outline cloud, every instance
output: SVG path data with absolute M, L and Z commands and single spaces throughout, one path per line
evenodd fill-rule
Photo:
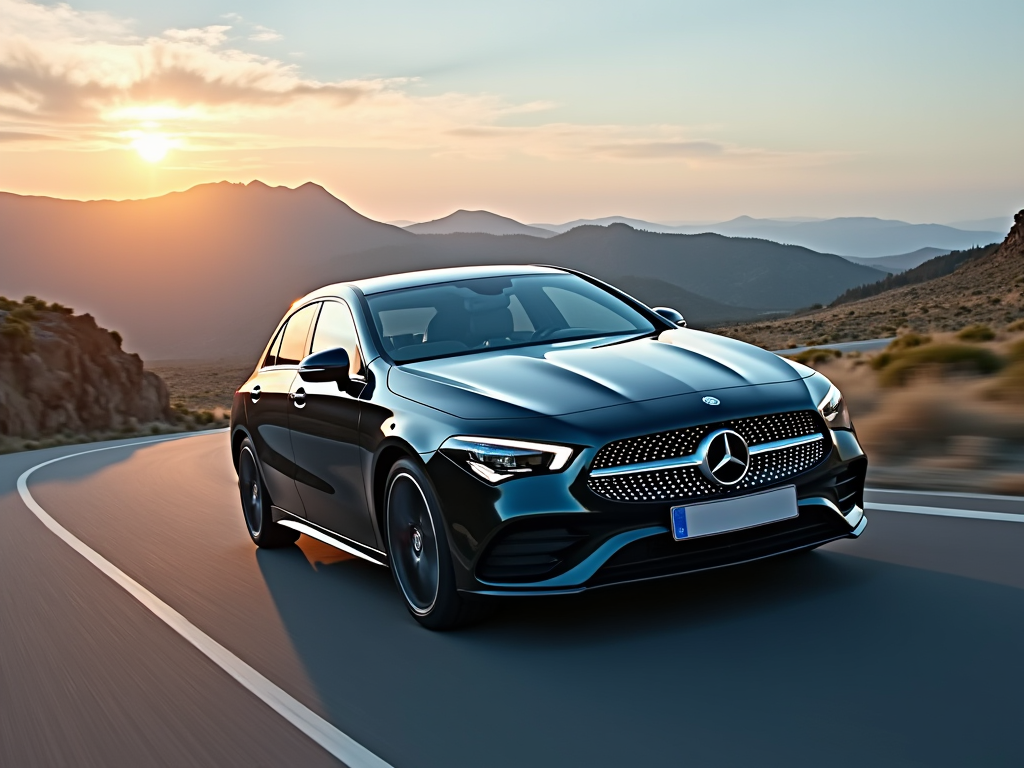
M 597 153 L 624 159 L 657 159 L 702 158 L 720 156 L 726 153 L 726 148 L 720 144 L 704 141 L 695 141 L 678 140 L 674 141 L 635 141 L 597 146 L 593 148 Z
M 256 24 L 253 28 L 253 33 L 249 35 L 249 40 L 257 42 L 269 42 L 284 39 L 281 34 L 270 28 Z
M 0 144 L 11 143 L 20 143 L 45 142 L 60 141 L 55 137 L 41 134 L 7 131 L 0 131 Z
M 757 150 L 732 147 L 693 136 L 682 126 L 625 126 L 544 122 L 544 113 L 555 105 L 540 100 L 514 103 L 491 94 L 444 93 L 425 97 L 410 78 L 325 80 L 305 76 L 299 64 L 244 50 L 246 43 L 278 40 L 277 31 L 246 22 L 238 13 L 221 16 L 219 25 L 167 30 L 159 35 L 139 36 L 130 22 L 104 13 L 79 11 L 66 4 L 44 5 L 22 0 L 0 0 L 0 129 L 12 136 L 44 135 L 63 139 L 65 147 L 82 150 L 128 148 L 141 132 L 159 131 L 183 151 L 261 150 L 286 147 L 320 147 L 398 149 L 481 157 L 525 155 L 544 158 L 633 162 L 657 160 L 685 163 L 752 162 L 764 155 Z M 6 139 L 5 145 L 32 147 L 28 139 Z M 515 127 L 502 123 L 515 116 Z

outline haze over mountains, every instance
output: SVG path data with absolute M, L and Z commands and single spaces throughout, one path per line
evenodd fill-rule
M 418 234 L 368 219 L 313 183 L 294 189 L 222 182 L 146 200 L 80 202 L 0 193 L 0 295 L 41 295 L 95 315 L 101 324 L 122 332 L 126 348 L 149 359 L 239 357 L 254 359 L 289 304 L 304 293 L 327 283 L 415 269 L 490 263 L 548 263 L 579 269 L 622 286 L 650 304 L 674 304 L 695 325 L 764 316 L 830 301 L 849 288 L 878 280 L 886 273 L 801 247 L 711 234 L 685 235 L 642 232 L 623 225 L 582 227 L 548 238 L 519 234 Z
M 757 219 L 744 215 L 726 222 L 705 224 L 666 225 L 626 217 L 614 216 L 595 219 L 581 219 L 561 224 L 533 224 L 534 228 L 563 234 L 578 226 L 623 223 L 639 230 L 669 234 L 689 234 L 714 233 L 727 236 L 765 239 L 780 243 L 798 245 L 820 252 L 862 259 L 907 255 L 925 248 L 935 249 L 943 253 L 1001 241 L 1005 231 L 976 231 L 935 224 L 918 224 L 867 217 L 851 217 L 828 219 Z M 485 232 L 495 234 L 505 234 L 491 229 L 487 217 L 480 216 L 475 219 L 461 218 L 459 231 Z M 920 263 L 905 259 L 908 269 Z M 424 225 L 413 225 L 406 228 L 412 231 Z M 442 223 L 458 214 L 437 221 Z M 994 223 L 995 218 L 980 223 Z M 514 220 L 498 217 L 507 222 Z
M 557 233 L 550 230 L 523 224 L 513 219 L 482 210 L 476 211 L 459 210 L 448 216 L 432 221 L 408 225 L 403 227 L 408 231 L 418 234 L 484 233 L 502 236 L 516 234 L 530 235 L 544 238 L 553 237 Z

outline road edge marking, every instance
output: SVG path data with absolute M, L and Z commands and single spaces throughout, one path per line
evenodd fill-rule
M 865 503 L 865 511 L 876 511 L 948 517 L 1024 523 L 1024 514 L 991 512 L 961 509 L 938 507 L 877 503 Z
M 210 433 L 206 432 L 125 443 L 68 454 L 37 464 L 24 472 L 17 478 L 17 490 L 22 500 L 29 509 L 47 528 L 128 593 L 153 614 L 278 714 L 332 755 L 350 768 L 393 768 L 390 765 L 300 702 L 194 625 L 181 614 L 122 571 L 63 527 L 38 504 L 28 489 L 27 479 L 39 469 L 58 462 L 88 454 L 163 442 Z
M 868 493 L 932 496 L 946 498 L 964 498 L 981 500 L 1004 501 L 1019 501 L 1024 502 L 1024 496 L 1016 495 L 1002 495 L 965 492 L 923 491 L 900 489 L 878 488 L 867 488 L 863 490 Z

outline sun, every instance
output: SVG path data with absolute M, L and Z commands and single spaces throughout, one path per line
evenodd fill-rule
M 152 163 L 157 163 L 163 159 L 173 144 L 172 140 L 164 134 L 143 134 L 134 139 L 131 145 L 138 153 L 141 158 L 146 161 Z

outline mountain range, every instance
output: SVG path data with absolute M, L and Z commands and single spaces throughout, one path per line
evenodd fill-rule
M 83 202 L 0 193 L 0 293 L 15 297 L 33 293 L 94 314 L 99 322 L 122 333 L 126 347 L 149 360 L 173 358 L 254 358 L 291 302 L 310 290 L 327 283 L 424 268 L 494 263 L 547 263 L 582 270 L 619 285 L 649 304 L 672 304 L 697 325 L 785 313 L 818 303 L 826 304 L 851 287 L 878 281 L 886 272 L 797 246 L 714 234 L 681 235 L 644 232 L 622 224 L 581 226 L 547 238 L 518 234 L 419 234 L 368 219 L 312 182 L 295 189 L 223 182 L 145 200 Z
M 851 217 L 827 219 L 761 219 L 743 216 L 721 223 L 667 225 L 626 217 L 617 216 L 593 219 L 579 219 L 561 224 L 539 224 L 527 225 L 483 211 L 473 212 L 460 211 L 448 217 L 424 224 L 406 226 L 409 231 L 468 232 L 507 234 L 511 224 L 534 229 L 519 233 L 546 236 L 536 230 L 564 233 L 580 226 L 592 225 L 605 226 L 616 223 L 625 224 L 639 230 L 667 234 L 691 234 L 712 233 L 733 237 L 755 238 L 802 246 L 819 252 L 835 254 L 852 259 L 866 259 L 897 256 L 903 257 L 925 249 L 934 249 L 934 255 L 1000 241 L 1006 232 L 995 230 L 971 230 L 936 224 L 911 224 L 906 222 L 868 217 Z M 904 258 L 902 269 L 912 268 L 922 262 Z M 974 224 L 996 224 L 999 219 L 989 219 Z M 444 226 L 435 230 L 420 229 L 426 226 Z M 501 220 L 499 229 L 489 215 Z

